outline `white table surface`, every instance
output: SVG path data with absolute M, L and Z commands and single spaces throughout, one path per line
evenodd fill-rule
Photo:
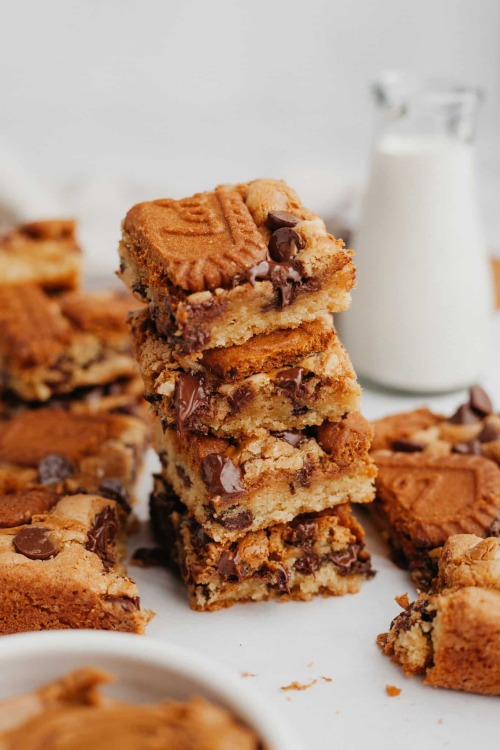
M 412 596 L 415 591 L 408 575 L 392 564 L 381 541 L 363 513 L 360 517 L 367 532 L 367 541 L 378 574 L 355 595 L 304 602 L 247 604 L 212 613 L 200 613 L 189 610 L 184 589 L 169 572 L 160 569 L 131 567 L 131 573 L 139 585 L 143 604 L 158 613 L 148 627 L 146 637 L 152 637 L 197 650 L 221 662 L 262 695 L 288 719 L 296 734 L 298 747 L 307 750 L 364 748 L 462 748 L 469 750 L 480 742 L 489 747 L 500 747 L 500 699 L 425 687 L 419 678 L 408 678 L 381 653 L 375 643 L 375 635 L 386 630 L 399 609 L 392 598 L 406 591 Z M 436 397 L 395 395 L 364 388 L 363 411 L 368 418 L 374 418 L 425 403 L 438 410 L 449 412 L 466 398 L 465 392 Z M 500 319 L 498 315 L 492 326 L 489 367 L 482 382 L 500 409 Z M 146 518 L 150 474 L 157 468 L 156 457 L 151 451 L 141 482 L 139 516 Z M 130 541 L 130 550 L 152 544 L 144 529 Z M 317 679 L 309 689 L 298 692 L 279 689 L 294 681 L 304 684 Z M 384 688 L 389 684 L 401 688 L 399 697 L 388 697 Z

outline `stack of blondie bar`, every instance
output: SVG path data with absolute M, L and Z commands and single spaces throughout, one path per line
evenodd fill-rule
M 135 371 L 125 319 L 132 300 L 117 292 L 85 292 L 80 290 L 80 254 L 75 241 L 73 221 L 50 221 L 22 226 L 0 239 L 0 590 L 2 594 L 0 633 L 53 628 L 91 627 L 142 632 L 150 615 L 140 607 L 137 589 L 123 568 L 124 538 L 136 478 L 147 442 L 148 426 L 140 414 L 142 385 Z
M 359 412 L 360 391 L 350 361 L 333 327 L 331 313 L 347 309 L 354 280 L 353 253 L 327 233 L 322 219 L 305 209 L 294 192 L 282 181 L 258 180 L 244 185 L 226 186 L 182 200 L 161 200 L 135 205 L 126 216 L 120 248 L 120 277 L 148 306 L 130 316 L 135 352 L 156 420 L 156 447 L 163 467 L 151 499 L 152 526 L 164 550 L 180 572 L 188 588 L 192 608 L 203 610 L 217 609 L 237 602 L 275 598 L 310 599 L 314 594 L 337 595 L 358 590 L 362 580 L 372 575 L 362 529 L 351 513 L 350 504 L 372 501 L 375 470 L 370 454 L 371 428 Z

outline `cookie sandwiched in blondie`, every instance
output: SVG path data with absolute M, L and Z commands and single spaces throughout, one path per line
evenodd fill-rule
M 32 411 L 27 411 L 7 420 L 0 420 L 0 492 L 10 492 L 41 485 L 69 493 L 87 491 L 105 495 L 126 504 L 131 496 L 147 443 L 148 428 L 139 418 L 121 414 L 78 414 L 56 409 L 39 409 Z
M 0 376 L 3 390 L 27 401 L 46 401 L 57 395 L 71 392 L 78 388 L 106 384 L 121 378 L 133 378 L 136 372 L 132 357 L 126 318 L 134 301 L 128 295 L 110 291 L 88 292 L 72 292 L 52 298 L 34 284 L 26 285 L 0 286 Z
M 202 611 L 216 610 L 240 602 L 271 600 L 309 600 L 317 595 L 334 596 L 357 592 L 364 580 L 373 576 L 369 554 L 365 548 L 363 530 L 352 515 L 349 505 L 345 503 L 318 513 L 303 514 L 286 523 L 273 525 L 261 530 L 248 532 L 235 541 L 217 544 L 189 514 L 168 483 L 156 476 L 154 492 L 151 497 L 151 520 L 154 534 L 167 559 L 180 573 L 187 586 L 191 608 Z
M 317 512 L 345 502 L 368 503 L 374 498 L 373 482 L 376 471 L 369 454 L 372 430 L 368 422 L 356 411 L 336 423 L 325 423 L 311 433 L 289 431 L 235 441 L 190 432 L 180 437 L 173 428 L 163 431 L 157 419 L 155 431 L 156 447 L 162 463 L 162 473 L 199 524 L 217 542 L 235 540 L 248 531 L 255 531 L 277 523 L 287 523 L 302 513 Z
M 141 608 L 137 587 L 127 575 L 122 562 L 125 550 L 121 517 L 123 513 L 120 505 L 112 499 L 89 494 L 62 495 L 47 485 L 8 492 L 0 489 L 0 590 L 3 598 L 0 616 L 0 634 L 46 629 L 86 628 L 115 630 L 142 633 L 152 614 Z
M 294 328 L 317 317 L 324 312 L 340 312 L 348 307 L 355 276 L 351 251 L 344 249 L 343 243 L 328 233 L 321 218 L 304 208 L 294 191 L 280 180 L 258 180 L 245 184 L 218 187 L 213 191 L 180 200 L 165 199 L 135 205 L 124 219 L 120 249 L 120 277 L 143 300 L 148 302 L 158 333 L 186 353 L 243 343 L 253 336 L 284 328 Z
M 475 535 L 452 535 L 444 545 L 439 562 L 439 572 L 432 590 L 428 595 L 421 593 L 416 601 L 410 604 L 407 594 L 396 599 L 404 611 L 394 619 L 388 632 L 378 636 L 377 642 L 383 651 L 409 675 L 423 674 L 427 685 L 490 695 L 500 695 L 500 540 L 496 538 L 481 539 Z
M 256 336 L 243 344 L 223 349 L 206 350 L 198 361 L 186 355 L 179 357 L 169 343 L 158 336 L 145 309 L 131 315 L 131 323 L 135 353 L 145 383 L 146 397 L 167 426 L 176 427 L 179 432 L 188 430 L 234 437 L 319 425 L 327 419 L 337 422 L 346 413 L 359 409 L 361 392 L 349 359 L 335 332 L 331 316 L 326 315 L 292 330 L 286 329 Z
M 424 408 L 382 419 L 374 423 L 375 431 L 372 454 L 378 469 L 376 501 L 369 507 L 376 523 L 392 549 L 395 561 L 410 569 L 413 579 L 419 588 L 428 589 L 436 572 L 440 549 L 450 535 L 467 533 L 485 537 L 500 534 L 500 469 L 496 462 L 500 456 L 500 434 L 497 429 L 500 419 L 494 414 L 483 391 L 472 389 L 469 403 L 462 405 L 449 420 Z
M 0 286 L 7 285 L 33 283 L 50 292 L 58 292 L 64 290 L 73 290 L 79 287 L 81 272 L 81 253 L 75 237 L 75 222 L 70 220 L 48 220 L 21 225 L 0 238 Z

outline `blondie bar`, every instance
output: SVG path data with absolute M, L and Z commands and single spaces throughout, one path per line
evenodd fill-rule
M 303 513 L 320 511 L 345 502 L 370 503 L 374 494 L 373 482 L 376 471 L 369 454 L 372 429 L 358 412 L 353 412 L 337 423 L 326 422 L 314 431 L 315 435 L 296 430 L 239 440 L 226 440 L 191 432 L 179 437 L 173 429 L 162 430 L 160 422 L 156 422 L 156 446 L 163 468 L 163 475 L 204 530 L 217 542 L 233 540 L 250 530 L 255 531 L 277 523 L 286 523 Z
M 382 419 L 374 423 L 375 431 L 373 456 L 378 468 L 376 501 L 369 507 L 376 523 L 390 545 L 395 561 L 410 569 L 413 579 L 419 588 L 428 589 L 436 572 L 440 548 L 451 534 L 469 533 L 484 537 L 500 534 L 500 469 L 496 463 L 500 458 L 500 419 L 492 413 L 491 404 L 481 389 L 472 389 L 469 403 L 462 405 L 449 420 L 424 408 Z
M 324 420 L 339 421 L 344 414 L 359 409 L 361 392 L 349 359 L 335 332 L 331 316 L 327 315 L 292 330 L 281 330 L 256 336 L 243 344 L 223 349 L 206 350 L 198 361 L 186 355 L 179 357 L 169 343 L 157 336 L 146 309 L 131 315 L 131 323 L 135 353 L 145 383 L 146 397 L 167 426 L 176 426 L 178 431 L 191 430 L 223 436 L 240 436 L 262 434 L 268 431 L 280 431 L 321 424 Z
M 492 695 L 500 695 L 500 540 L 496 538 L 482 539 L 473 535 L 456 535 L 450 537 L 443 548 L 439 563 L 439 572 L 433 589 L 429 595 L 421 594 L 416 602 L 410 604 L 407 595 L 396 598 L 404 611 L 394 619 L 388 632 L 380 635 L 377 640 L 382 650 L 409 675 L 424 674 L 427 685 Z
M 254 335 L 271 332 L 280 328 L 294 328 L 326 311 L 337 312 L 348 308 L 355 275 L 351 251 L 344 249 L 343 242 L 328 234 L 322 219 L 303 207 L 296 194 L 283 181 L 259 180 L 235 186 L 220 186 L 213 191 L 180 200 L 165 199 L 140 204 L 131 208 L 124 221 L 120 249 L 120 277 L 140 298 L 148 302 L 159 334 L 186 352 L 191 352 L 243 343 Z
M 34 283 L 51 292 L 78 288 L 81 274 L 81 254 L 75 238 L 75 222 L 68 220 L 53 220 L 30 223 L 20 226 L 0 238 L 0 285 Z
M 277 524 L 258 531 L 250 531 L 235 541 L 216 544 L 191 516 L 167 483 L 157 476 L 150 504 L 153 531 L 169 562 L 178 569 L 188 589 L 190 605 L 194 610 L 207 611 L 228 607 L 238 602 L 269 600 L 309 600 L 316 595 L 340 595 L 357 592 L 364 580 L 373 576 L 369 553 L 365 550 L 363 530 L 352 515 L 348 503 L 318 513 L 302 514 L 286 524 Z
M 126 320 L 133 299 L 127 295 L 109 291 L 89 292 L 74 292 L 51 298 L 39 286 L 31 285 L 0 286 L 0 374 L 3 390 L 28 401 L 45 401 L 58 394 L 70 392 L 79 387 L 107 384 L 119 378 L 129 378 L 135 375 L 135 366 L 131 356 L 129 335 Z
M 0 423 L 0 491 L 8 492 L 41 485 L 50 486 L 59 491 L 73 492 L 80 491 L 94 491 L 127 502 L 127 496 L 132 495 L 134 486 L 147 442 L 148 428 L 141 420 L 133 416 L 118 414 L 78 414 L 56 409 L 38 409 L 34 411 L 27 411 Z
M 112 499 L 89 494 L 60 495 L 50 487 L 40 487 L 8 492 L 0 491 L 0 588 L 2 599 L 0 614 L 0 630 L 2 634 L 45 629 L 90 628 L 142 632 L 152 614 L 141 608 L 137 588 L 127 575 L 123 565 L 124 543 L 120 532 L 122 507 Z

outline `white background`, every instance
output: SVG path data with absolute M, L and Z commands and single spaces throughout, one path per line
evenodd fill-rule
M 13 3 L 2 2 L 0 48 L 0 199 L 11 187 L 12 164 L 2 163 L 2 154 L 13 155 L 57 200 L 65 211 L 77 212 L 84 223 L 83 235 L 94 263 L 105 254 L 112 266 L 120 218 L 132 201 L 169 195 L 180 196 L 227 181 L 239 181 L 261 176 L 282 176 L 290 179 L 310 206 L 328 215 L 343 198 L 358 192 L 366 174 L 373 120 L 369 83 L 383 68 L 403 68 L 423 76 L 439 77 L 482 86 L 487 93 L 479 137 L 481 191 L 488 243 L 500 249 L 500 137 L 500 2 L 496 0 L 244 0 L 99 0 L 17 0 Z M 47 212 L 36 198 L 21 201 L 25 212 Z

